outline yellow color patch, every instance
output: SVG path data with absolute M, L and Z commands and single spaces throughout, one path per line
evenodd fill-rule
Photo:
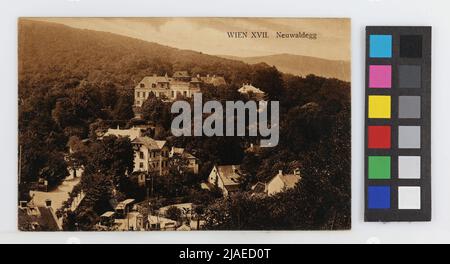
M 371 118 L 391 118 L 391 96 L 369 96 L 369 110 L 368 117 Z

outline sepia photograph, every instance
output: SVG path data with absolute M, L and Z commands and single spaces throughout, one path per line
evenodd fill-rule
M 17 197 L 18 231 L 193 231 L 216 230 L 347 230 L 351 228 L 351 28 L 349 18 L 203 18 L 75 17 L 23 17 L 18 19 L 18 193 Z

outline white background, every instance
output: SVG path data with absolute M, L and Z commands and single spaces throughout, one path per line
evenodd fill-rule
M 450 5 L 448 0 L 313 0 L 306 1 L 290 0 L 191 0 L 187 1 L 163 0 L 150 1 L 140 0 L 28 0 L 1 1 L 0 6 L 0 55 L 1 86 L 0 107 L 1 118 L 0 141 L 0 242 L 61 243 L 71 242 L 92 243 L 306 243 L 414 243 L 423 242 L 432 243 L 443 242 L 450 243 L 450 146 L 448 113 L 450 105 L 450 67 L 446 64 L 450 63 Z M 343 231 L 227 232 L 222 231 L 208 232 L 153 232 L 131 233 L 72 233 L 68 232 L 48 233 L 23 233 L 16 231 L 17 215 L 17 54 L 17 19 L 21 16 L 139 16 L 145 17 L 158 16 L 220 16 L 309 17 L 348 17 L 352 20 L 352 231 Z M 423 223 L 364 223 L 363 218 L 363 200 L 364 100 L 364 29 L 366 25 L 413 26 L 433 26 L 432 101 L 432 189 L 433 208 L 432 221 Z

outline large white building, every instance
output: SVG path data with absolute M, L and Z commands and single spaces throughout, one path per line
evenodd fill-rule
M 192 76 L 186 71 L 176 71 L 171 78 L 167 74 L 163 76 L 157 76 L 156 74 L 144 77 L 135 87 L 134 98 L 135 98 L 134 105 L 140 107 L 149 96 L 151 92 L 158 98 L 171 101 L 181 96 L 191 98 L 195 92 L 196 93 L 200 92 L 201 84 L 210 84 L 216 86 L 225 85 L 226 83 L 223 77 L 214 75 L 200 76 L 201 75 Z

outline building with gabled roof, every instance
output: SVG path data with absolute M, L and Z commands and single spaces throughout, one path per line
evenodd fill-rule
M 156 172 L 160 175 L 164 175 L 167 174 L 168 170 L 169 149 L 167 145 L 165 140 L 156 140 L 149 137 L 144 136 L 142 137 L 138 137 L 131 141 L 134 151 L 134 172 Z
M 205 83 L 215 85 L 213 86 L 225 85 L 226 83 L 224 77 L 213 75 L 211 78 L 208 74 L 205 78 L 199 75 L 195 76 L 191 76 L 188 71 L 175 71 L 171 78 L 166 74 L 163 76 L 154 75 L 145 77 L 134 87 L 134 95 L 135 99 L 134 106 L 140 108 L 150 95 L 152 93 L 158 98 L 165 100 L 172 101 L 182 96 L 188 98 L 192 97 L 194 93 L 200 92 L 201 85 Z
M 50 203 L 44 206 L 38 206 L 31 203 L 23 203 L 19 208 L 18 212 L 19 222 L 23 223 L 27 223 L 27 226 L 19 226 L 20 229 L 26 231 L 62 231 L 62 226 L 57 216 Z
M 240 88 L 238 90 L 239 93 L 244 94 L 249 96 L 253 96 L 255 99 L 260 100 L 264 99 L 265 93 L 260 89 L 250 84 L 242 84 L 244 85 Z
M 295 169 L 293 173 L 294 174 L 283 174 L 283 171 L 281 170 L 267 183 L 266 187 L 266 191 L 268 195 L 274 195 L 281 192 L 294 188 L 301 178 L 300 171 L 299 169 Z
M 199 77 L 201 81 L 207 84 L 210 84 L 217 87 L 217 86 L 226 85 L 226 82 L 224 78 L 225 77 L 213 75 L 211 77 L 209 74 L 203 77 Z
M 199 159 L 190 153 L 188 152 L 183 148 L 172 147 L 170 152 L 169 153 L 169 157 L 171 158 L 176 157 L 178 156 L 187 161 L 187 167 L 192 173 L 197 174 L 198 174 L 199 170 Z
M 216 165 L 212 169 L 208 178 L 208 183 L 211 185 L 221 189 L 224 196 L 228 196 L 231 193 L 238 191 L 240 184 L 240 180 L 243 175 L 243 173 L 240 168 L 240 165 Z

